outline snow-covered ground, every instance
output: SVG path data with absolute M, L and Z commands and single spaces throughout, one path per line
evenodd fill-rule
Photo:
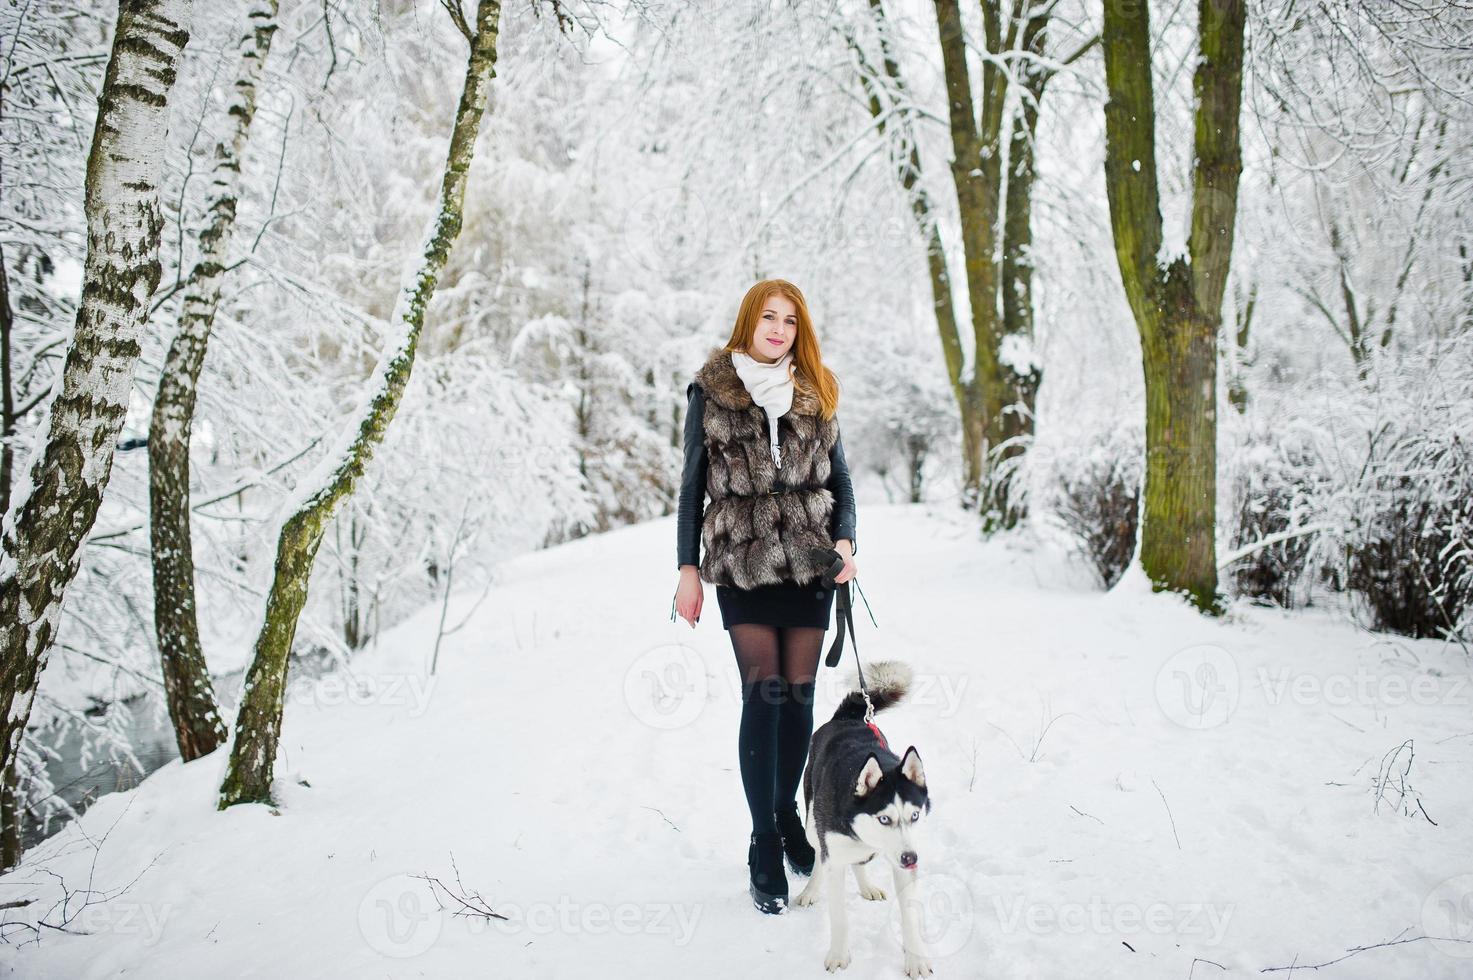
M 225 754 L 161 769 L 134 791 L 108 796 L 0 881 L 5 920 L 0 975 L 26 977 L 674 977 L 821 976 L 829 929 L 824 905 L 766 917 L 746 897 L 747 816 L 735 759 L 740 689 L 712 589 L 697 629 L 668 621 L 675 581 L 673 517 L 511 560 L 467 627 L 444 640 L 436 677 L 426 675 L 440 610 L 429 607 L 358 660 L 358 692 L 333 679 L 292 692 L 277 773 L 280 805 L 213 809 Z M 879 629 L 857 609 L 862 655 L 907 660 L 917 673 L 912 699 L 878 718 L 893 747 L 918 746 L 934 799 L 921 876 L 936 976 L 1011 978 L 1290 976 L 1430 979 L 1473 977 L 1473 681 L 1460 648 L 1363 632 L 1328 610 L 1287 614 L 1239 604 L 1222 622 L 1206 619 L 1132 579 L 1105 595 L 1058 545 L 1019 536 L 983 544 L 960 515 L 922 505 L 862 509 L 857 562 Z M 900 975 L 897 908 L 860 899 L 849 883 L 854 978 Z M 420 875 L 472 893 L 507 920 L 457 916 L 436 906 L 446 895 Z M 853 672 L 849 650 L 840 669 L 820 668 L 818 718 L 826 718 Z M 451 608 L 452 623 L 477 600 L 467 593 Z M 26 929 L 43 913 L 56 928 Z

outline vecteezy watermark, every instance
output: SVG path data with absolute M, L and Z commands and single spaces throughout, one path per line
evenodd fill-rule
M 1192 729 L 1210 729 L 1224 724 L 1236 709 L 1240 695 L 1240 679 L 1235 659 L 1224 648 L 1211 644 L 1198 644 L 1178 651 L 1165 661 L 1157 673 L 1155 684 L 1156 701 L 1164 715 L 1176 724 Z
M 643 194 L 624 213 L 622 224 L 625 253 L 653 272 L 697 268 L 711 239 L 711 221 L 703 201 L 684 185 L 669 185 Z
M 907 899 L 917 903 L 920 934 L 928 955 L 934 958 L 948 957 L 963 949 L 972 935 L 975 919 L 972 893 L 964 880 L 947 872 L 919 872 L 914 889 L 919 893 Z M 887 899 L 894 897 L 894 880 L 883 880 L 886 876 L 875 873 L 877 868 L 871 872 L 875 884 L 887 893 Z M 892 913 L 888 919 L 892 934 L 898 943 L 904 946 L 900 915 Z M 871 865 L 879 865 L 881 861 L 875 860 Z
M 72 922 L 67 925 L 68 930 L 91 934 L 100 933 L 139 936 L 143 945 L 152 946 L 160 940 L 167 920 L 175 909 L 172 904 L 142 903 L 116 899 L 108 901 L 89 902 L 82 907 Z
M 654 728 L 673 729 L 692 724 L 715 694 L 739 704 L 743 698 L 744 679 L 735 665 L 725 666 L 712 678 L 696 650 L 682 644 L 665 644 L 642 651 L 630 663 L 624 674 L 624 694 L 627 707 L 639 719 Z M 973 676 L 969 674 L 912 670 L 903 703 L 938 718 L 950 718 L 962 710 L 964 698 Z M 822 663 L 814 680 L 814 701 L 826 704 L 836 703 L 859 688 L 853 672 L 826 668 Z M 875 678 L 867 674 L 866 680 L 873 685 Z
M 505 473 L 513 470 L 537 474 L 551 474 L 560 472 L 568 466 L 568 458 L 561 446 L 540 443 L 526 444 L 513 443 L 498 445 L 488 453 L 487 473 Z M 456 447 L 455 452 L 462 451 Z
M 912 669 L 903 702 L 907 707 L 923 709 L 930 718 L 952 718 L 960 711 L 966 691 L 973 676 L 967 673 L 941 673 Z M 815 704 L 837 704 L 850 694 L 861 690 L 854 672 L 820 666 L 813 682 Z M 740 673 L 733 668 L 721 672 L 720 684 L 728 697 L 741 701 L 744 684 Z M 873 685 L 876 679 L 872 672 L 866 672 L 866 684 Z
M 575 901 L 567 896 L 559 896 L 556 900 L 525 903 L 496 903 L 494 907 L 498 917 L 475 917 L 466 921 L 471 932 L 490 930 L 509 935 L 603 934 L 669 936 L 674 946 L 683 947 L 692 940 L 704 907 L 701 903 L 637 902 L 604 903 Z
M 1382 707 L 1452 705 L 1468 706 L 1473 700 L 1467 676 L 1445 677 L 1423 674 L 1410 677 L 1395 673 L 1378 674 L 1361 667 L 1349 673 L 1336 673 L 1325 676 L 1293 672 L 1288 666 L 1272 670 L 1262 666 L 1256 671 L 1259 684 L 1269 705 L 1276 706 L 1287 700 L 1298 705 L 1325 704 L 1336 706 L 1364 705 Z
M 1072 901 L 1058 902 L 1030 901 L 1020 895 L 1009 900 L 997 895 L 992 901 L 999 926 L 1003 933 L 1076 934 L 1125 935 L 1147 933 L 1155 935 L 1203 936 L 1207 945 L 1217 945 L 1224 938 L 1236 905 L 1194 902 L 1182 903 L 1156 902 L 1145 904 L 1109 901 L 1097 895 L 1084 902 Z
M 969 673 L 953 673 L 912 670 L 903 703 L 909 707 L 923 708 L 928 716 L 943 719 L 955 716 L 961 708 L 964 696 L 972 678 Z M 836 703 L 859 688 L 855 674 L 851 671 L 820 669 L 816 682 L 816 689 L 822 689 L 826 701 Z M 875 679 L 867 672 L 866 682 L 872 684 Z
M 690 724 L 699 716 L 707 701 L 708 678 L 704 664 L 696 650 L 682 644 L 664 644 L 645 651 L 636 657 L 625 672 L 624 685 L 625 702 L 631 712 L 644 723 L 658 729 L 675 729 Z
M 302 677 L 289 682 L 285 698 L 289 703 L 331 706 L 345 704 L 407 707 L 409 717 L 419 717 L 427 710 L 430 697 L 438 680 L 436 676 L 424 676 L 414 673 L 361 673 L 349 675 L 334 671 L 316 678 Z
M 1323 705 L 1334 707 L 1360 706 L 1382 709 L 1410 706 L 1473 706 L 1473 687 L 1467 675 L 1410 674 L 1357 667 L 1351 670 L 1314 673 L 1288 666 L 1257 666 L 1245 694 L 1241 689 L 1240 674 L 1235 658 L 1219 645 L 1199 644 L 1176 652 L 1163 663 L 1155 679 L 1155 697 L 1162 712 L 1172 721 L 1187 728 L 1206 729 L 1224 725 L 1241 705 L 1242 697 L 1261 698 L 1267 707 Z
M 1464 873 L 1446 879 L 1430 892 L 1423 904 L 1421 922 L 1424 932 L 1440 950 L 1453 957 L 1473 958 L 1473 873 Z
M 380 881 L 366 893 L 358 908 L 358 923 L 361 934 L 370 947 L 382 955 L 395 958 L 408 958 L 422 954 L 435 943 L 443 927 L 444 915 L 429 883 L 422 878 L 404 874 L 397 874 Z

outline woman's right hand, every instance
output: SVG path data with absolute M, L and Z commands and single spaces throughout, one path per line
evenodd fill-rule
M 699 576 L 698 565 L 682 565 L 680 569 L 680 577 L 675 598 L 676 615 L 687 621 L 693 629 L 699 618 L 704 598 L 704 589 Z

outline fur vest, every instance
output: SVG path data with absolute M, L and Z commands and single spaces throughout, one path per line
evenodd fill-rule
M 800 376 L 795 381 L 791 410 L 779 418 L 778 435 L 782 465 L 779 471 L 772 458 L 765 410 L 755 404 L 732 363 L 730 352 L 717 346 L 694 377 L 705 396 L 703 425 L 708 463 L 707 492 L 710 501 L 703 514 L 702 537 L 705 552 L 699 576 L 709 583 L 746 589 L 787 581 L 805 585 L 819 578 L 825 569 L 810 558 L 809 549 L 834 547 L 829 528 L 835 499 L 826 485 L 830 476 L 830 452 L 838 438 L 837 418 L 822 420 L 818 395 Z

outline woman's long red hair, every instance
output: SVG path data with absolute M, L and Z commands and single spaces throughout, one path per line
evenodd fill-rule
M 755 283 L 746 293 L 741 303 L 730 338 L 724 347 L 728 351 L 749 352 L 758 321 L 770 296 L 780 294 L 792 301 L 796 309 L 798 328 L 792 348 L 795 383 L 804 383 L 820 400 L 822 418 L 828 420 L 836 413 L 839 399 L 838 377 L 823 364 L 820 347 L 804 296 L 796 285 L 784 279 L 767 279 Z

